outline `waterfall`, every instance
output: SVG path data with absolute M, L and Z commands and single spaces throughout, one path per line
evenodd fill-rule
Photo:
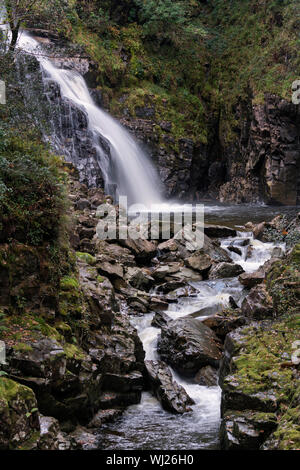
M 147 155 L 125 128 L 120 125 L 117 121 L 95 104 L 84 79 L 77 71 L 59 68 L 46 58 L 40 45 L 37 41 L 26 33 L 22 32 L 17 45 L 26 52 L 34 54 L 39 62 L 42 69 L 45 82 L 53 81 L 59 86 L 61 95 L 64 100 L 68 100 L 85 113 L 87 120 L 89 133 L 92 137 L 93 150 L 96 155 L 97 164 L 101 171 L 106 191 L 115 188 L 116 196 L 127 196 L 128 204 L 142 204 L 148 208 L 153 204 L 160 204 L 162 200 L 158 175 Z M 74 160 L 69 153 L 69 159 Z

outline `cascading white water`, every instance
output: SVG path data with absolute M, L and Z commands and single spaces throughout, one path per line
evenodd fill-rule
M 128 408 L 123 417 L 117 424 L 108 425 L 104 432 L 103 449 L 160 449 L 164 450 L 199 449 L 215 449 L 219 447 L 218 436 L 220 417 L 221 388 L 217 386 L 210 387 L 202 386 L 179 375 L 171 368 L 172 376 L 186 391 L 196 404 L 192 406 L 192 412 L 177 416 L 164 411 L 158 401 L 148 392 L 143 393 L 141 403 Z M 193 297 L 179 298 L 176 304 L 171 304 L 166 312 L 172 319 L 182 318 L 191 316 L 201 321 L 205 318 L 228 305 L 231 295 L 239 306 L 247 292 L 239 282 L 237 278 L 211 280 L 189 283 L 199 292 Z M 242 265 L 247 272 L 254 271 L 266 261 L 271 258 L 275 246 L 279 246 L 284 252 L 284 244 L 263 243 L 253 238 L 253 234 L 249 232 L 238 232 L 237 237 L 221 240 L 221 246 L 226 249 L 234 262 Z M 157 342 L 160 330 L 151 326 L 153 314 L 148 314 L 141 317 L 132 318 L 132 323 L 136 328 L 143 344 L 147 360 L 160 360 L 157 350 Z M 227 249 L 231 245 L 241 248 L 241 254 L 234 253 Z M 247 247 L 251 248 L 247 254 Z
M 95 104 L 84 79 L 77 71 L 62 69 L 55 66 L 51 61 L 44 57 L 38 42 L 23 31 L 18 42 L 18 47 L 27 52 L 34 53 L 46 75 L 48 77 L 59 85 L 63 97 L 71 101 L 87 114 L 89 129 L 93 136 L 93 142 L 99 158 L 99 163 L 106 186 L 116 185 L 118 196 L 127 196 L 128 204 L 142 204 L 149 208 L 154 204 L 162 204 L 158 176 L 148 157 L 142 149 L 126 130 L 113 118 Z M 109 155 L 104 155 L 99 144 L 100 137 L 108 143 L 109 149 Z

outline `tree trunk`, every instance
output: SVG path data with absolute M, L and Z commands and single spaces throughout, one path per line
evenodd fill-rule
M 9 50 L 12 52 L 14 52 L 16 44 L 18 39 L 20 24 L 19 20 L 15 26 L 12 22 L 10 25 L 12 36 Z

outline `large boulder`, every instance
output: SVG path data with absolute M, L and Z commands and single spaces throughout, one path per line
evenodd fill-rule
M 162 281 L 167 277 L 173 274 L 178 272 L 182 266 L 182 262 L 175 262 L 173 263 L 163 264 L 159 264 L 152 272 L 151 274 L 153 278 L 157 281 Z
M 238 412 L 231 411 L 226 413 L 222 421 L 220 432 L 221 448 L 225 450 L 259 450 L 262 444 L 277 426 L 277 416 L 273 413 L 266 413 L 247 410 L 246 411 Z
M 207 272 L 212 265 L 212 259 L 207 254 L 203 254 L 199 253 L 198 255 L 194 255 L 189 257 L 185 259 L 185 263 L 187 267 L 192 269 L 198 271 L 203 274 Z
M 259 285 L 252 288 L 250 292 L 247 297 L 243 300 L 242 307 L 242 313 L 246 316 L 255 319 L 261 319 L 271 317 L 273 312 L 273 304 L 271 296 L 267 292 L 265 285 Z
M 19 449 L 26 448 L 29 444 L 31 449 L 36 445 L 39 437 L 40 426 L 39 421 L 37 403 L 34 393 L 31 389 L 7 378 L 0 377 L 0 450 Z
M 210 366 L 205 366 L 199 370 L 195 377 L 195 381 L 200 385 L 209 387 L 213 386 L 217 386 L 218 382 L 218 370 Z
M 161 335 L 158 342 L 158 351 L 162 359 L 168 363 L 185 376 L 194 376 L 200 368 L 210 364 L 214 367 L 218 367 L 222 354 L 222 347 L 220 342 L 212 330 L 196 319 L 190 318 L 181 318 L 169 322 L 162 328 Z
M 211 225 L 205 224 L 204 228 L 204 232 L 208 237 L 215 238 L 217 238 L 236 237 L 237 233 L 236 230 L 225 226 L 213 225 Z
M 10 367 L 19 372 L 19 375 L 38 378 L 47 379 L 47 382 L 53 385 L 63 378 L 66 370 L 66 365 L 67 361 L 65 352 L 61 345 L 54 340 L 44 336 L 29 343 L 27 347 L 21 348 L 13 348 L 9 353 L 8 358 Z
M 138 289 L 144 290 L 148 290 L 153 286 L 154 282 L 154 280 L 152 276 L 144 269 L 136 267 L 129 267 L 127 270 L 125 277 L 125 280 L 129 282 L 129 284 Z
M 146 369 L 152 391 L 162 405 L 164 409 L 171 412 L 180 414 L 191 411 L 191 406 L 195 403 L 188 395 L 182 386 L 178 385 L 176 381 L 173 380 L 171 372 L 167 365 L 161 361 L 150 361 L 146 360 L 145 365 Z
M 242 285 L 250 289 L 256 285 L 260 284 L 264 281 L 265 277 L 265 273 L 263 269 L 260 269 L 254 272 L 250 273 L 243 272 L 239 277 L 239 280 Z
M 228 375 L 224 380 L 222 386 L 222 402 L 221 404 L 222 414 L 228 410 L 235 410 L 239 411 L 248 410 L 253 410 L 265 412 L 275 412 L 278 407 L 278 402 L 275 390 L 271 390 L 256 392 L 249 391 L 243 387 L 238 378 L 234 375 Z
M 97 264 L 98 272 L 103 275 L 108 277 L 110 279 L 114 279 L 119 278 L 123 279 L 124 273 L 123 267 L 120 265 L 116 263 L 112 263 L 105 261 Z
M 66 434 L 61 431 L 58 420 L 52 417 L 40 415 L 39 419 L 40 423 L 40 437 L 38 443 L 38 450 L 73 450 L 78 448 L 74 440 Z
M 129 249 L 133 253 L 135 257 L 138 262 L 148 262 L 156 255 L 157 249 L 157 244 L 151 241 L 143 239 L 139 239 L 135 240 L 130 238 L 123 240 L 121 239 L 117 242 L 122 246 Z
M 156 313 L 153 318 L 151 324 L 154 327 L 161 328 L 165 326 L 170 321 L 172 321 L 170 317 L 167 314 L 167 313 L 161 311 Z
M 228 308 L 209 316 L 202 321 L 206 326 L 210 328 L 215 332 L 217 336 L 223 339 L 232 331 L 242 326 L 246 323 L 246 319 L 242 314 L 240 309 L 236 309 Z
M 215 279 L 226 278 L 235 277 L 243 273 L 244 269 L 238 264 L 229 263 L 225 262 L 221 262 L 221 263 L 214 265 L 211 269 L 209 273 L 209 279 Z

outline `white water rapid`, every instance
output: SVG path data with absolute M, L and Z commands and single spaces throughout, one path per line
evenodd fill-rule
M 108 424 L 104 430 L 102 444 L 104 449 L 157 449 L 168 450 L 201 449 L 219 449 L 219 438 L 221 390 L 219 386 L 208 387 L 199 385 L 191 380 L 184 378 L 171 369 L 174 379 L 183 386 L 195 403 L 191 412 L 178 416 L 164 411 L 158 401 L 148 392 L 143 393 L 141 403 L 130 407 L 119 420 L 116 424 Z M 176 304 L 170 304 L 169 309 L 165 312 L 173 319 L 192 316 L 200 321 L 229 305 L 229 299 L 231 295 L 239 306 L 247 293 L 237 278 L 230 278 L 189 283 L 198 290 L 196 296 L 179 298 Z M 275 246 L 273 243 L 263 243 L 254 239 L 252 232 L 238 232 L 236 237 L 221 240 L 221 245 L 232 258 L 233 262 L 241 264 L 246 272 L 252 272 L 272 257 Z M 157 341 L 161 329 L 150 326 L 154 314 L 148 314 L 141 317 L 133 318 L 132 323 L 136 328 L 143 344 L 147 360 L 159 360 L 157 349 Z M 232 244 L 241 248 L 241 254 L 233 253 L 227 247 Z M 284 252 L 285 248 L 283 243 L 280 247 Z

